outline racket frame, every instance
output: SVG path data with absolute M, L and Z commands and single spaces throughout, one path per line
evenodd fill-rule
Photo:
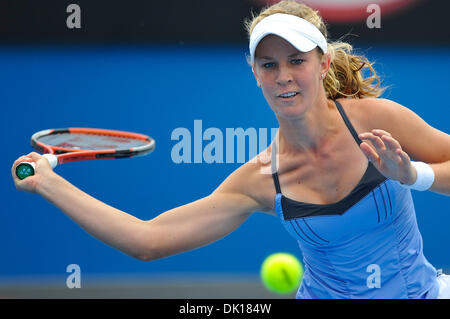
M 124 131 L 88 128 L 72 127 L 74 128 L 69 128 L 47 129 L 34 133 L 31 138 L 31 144 L 34 149 L 43 154 L 55 154 L 58 159 L 58 164 L 69 162 L 87 160 L 109 159 L 122 158 L 145 155 L 153 151 L 155 147 L 155 141 L 149 136 L 142 134 Z M 114 137 L 131 138 L 148 142 L 144 145 L 131 148 L 121 149 L 86 150 L 53 146 L 47 145 L 39 141 L 39 138 L 50 135 L 62 134 L 64 133 L 103 135 Z

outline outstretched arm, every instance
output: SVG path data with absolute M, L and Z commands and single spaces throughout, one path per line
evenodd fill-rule
M 151 260 L 171 255 L 196 248 L 210 243 L 223 237 L 238 227 L 251 213 L 259 208 L 258 203 L 234 187 L 232 182 L 226 181 L 214 192 L 208 196 L 188 204 L 170 210 L 149 221 L 145 221 L 112 207 L 92 197 L 79 189 L 52 171 L 46 159 L 36 153 L 31 153 L 18 159 L 12 167 L 12 175 L 17 189 L 38 193 L 57 207 L 75 222 L 94 237 L 127 254 L 141 260 Z M 17 164 L 24 161 L 36 161 L 36 175 L 20 181 L 15 175 L 14 170 Z

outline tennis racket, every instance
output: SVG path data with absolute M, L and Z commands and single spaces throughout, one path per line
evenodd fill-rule
M 64 163 L 76 161 L 107 159 L 124 158 L 144 155 L 153 151 L 155 147 L 155 140 L 146 135 L 124 131 L 88 128 L 63 128 L 61 129 L 51 129 L 39 131 L 32 135 L 31 140 L 32 147 L 39 152 L 43 153 L 53 168 L 57 165 Z M 35 163 L 23 162 L 16 166 L 16 176 L 21 179 L 34 175 L 35 169 Z

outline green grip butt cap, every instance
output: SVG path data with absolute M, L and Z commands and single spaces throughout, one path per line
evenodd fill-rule
M 34 168 L 32 164 L 30 163 L 20 163 L 16 168 L 16 176 L 21 180 L 22 180 L 27 177 L 34 175 Z

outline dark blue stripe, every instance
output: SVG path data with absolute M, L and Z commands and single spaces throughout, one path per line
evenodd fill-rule
M 294 226 L 292 222 L 292 220 L 289 220 L 290 223 L 292 228 L 293 228 L 298 237 L 302 240 L 306 242 L 307 242 L 298 232 Z
M 385 219 L 387 219 L 387 209 L 385 199 L 383 193 L 383 192 L 380 186 L 376 187 L 380 190 L 380 194 L 381 194 L 383 200 L 383 204 L 385 209 Z
M 330 242 L 322 238 L 313 231 L 312 229 L 307 223 L 305 219 L 302 219 L 303 221 L 312 233 L 317 237 L 323 241 L 327 242 L 328 243 Z
M 307 240 L 298 233 L 295 227 L 292 222 L 291 220 L 290 222 L 291 224 L 294 229 L 299 237 L 306 242 L 307 242 L 313 245 L 317 246 L 321 245 L 317 242 L 316 242 L 313 240 L 308 236 L 305 233 L 297 222 L 297 220 L 294 220 L 299 229 L 303 235 L 307 237 L 310 240 Z
M 373 198 L 375 203 L 376 208 L 378 217 L 378 223 L 380 222 L 380 218 L 379 211 L 377 203 L 375 196 L 374 191 L 372 191 Z
M 389 202 L 390 210 L 390 214 L 389 214 L 391 217 L 392 213 L 392 206 L 390 197 L 389 190 L 387 186 L 387 183 L 385 182 L 383 183 L 386 189 L 387 194 Z

